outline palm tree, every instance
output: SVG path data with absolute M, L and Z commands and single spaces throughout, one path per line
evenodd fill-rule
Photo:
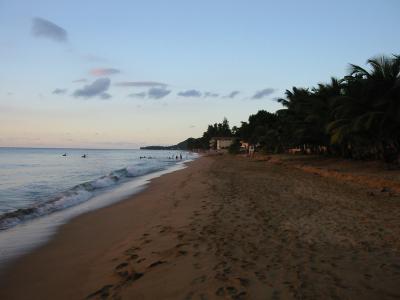
M 332 101 L 333 120 L 328 126 L 328 131 L 331 135 L 331 142 L 334 144 L 346 144 L 346 147 L 355 148 L 369 148 L 369 152 L 387 157 L 387 152 L 399 152 L 400 104 L 400 60 L 399 56 L 394 56 L 390 58 L 384 56 L 377 58 L 370 59 L 367 63 L 372 67 L 370 71 L 356 65 L 351 65 L 350 74 L 343 79 L 344 83 L 343 94 Z

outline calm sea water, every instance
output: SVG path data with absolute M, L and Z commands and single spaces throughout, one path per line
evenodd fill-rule
M 48 214 L 85 202 L 100 193 L 139 176 L 165 169 L 181 161 L 174 158 L 181 155 L 184 160 L 192 157 L 189 153 L 174 151 L 115 150 L 50 149 L 6 148 L 0 148 L 0 230 L 7 229 L 21 222 Z M 81 157 L 86 154 L 86 158 Z

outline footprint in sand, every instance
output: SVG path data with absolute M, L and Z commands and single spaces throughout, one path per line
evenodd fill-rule
M 175 248 L 179 248 L 189 245 L 186 243 L 180 243 L 176 245 Z
M 188 252 L 184 250 L 179 250 L 178 253 L 177 257 L 178 256 L 185 256 Z
M 218 296 L 231 296 L 232 299 L 238 300 L 245 299 L 247 293 L 244 291 L 239 292 L 236 287 L 231 286 L 227 286 L 229 287 L 221 287 L 217 289 L 216 294 Z
M 165 261 L 157 260 L 159 261 L 154 262 L 148 266 L 148 268 L 152 268 L 162 264 L 164 264 L 167 262 Z
M 124 262 L 120 264 L 115 267 L 116 270 L 119 270 L 129 265 L 127 262 Z
M 238 279 L 241 286 L 245 287 L 249 286 L 250 282 L 248 279 L 244 278 L 236 278 Z
M 134 260 L 138 258 L 139 256 L 137 254 L 134 254 L 130 255 L 129 259 L 132 260 Z
M 193 266 L 195 269 L 200 269 L 201 268 L 199 263 L 194 263 Z
M 87 296 L 86 299 L 90 299 L 99 296 L 102 298 L 107 298 L 109 295 L 109 291 L 113 286 L 111 283 L 110 285 L 106 285 L 102 287 L 102 288 Z
M 126 252 L 123 252 L 127 255 L 130 255 L 135 253 L 137 251 L 142 249 L 138 247 L 132 247 L 130 248 L 124 251 Z

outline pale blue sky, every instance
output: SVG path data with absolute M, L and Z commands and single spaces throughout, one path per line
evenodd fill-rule
M 274 111 L 280 107 L 273 99 L 283 96 L 284 90 L 295 85 L 308 87 L 329 80 L 330 76 L 343 76 L 349 63 L 364 65 L 367 59 L 375 55 L 400 53 L 400 41 L 398 37 L 400 0 L 362 1 L 217 1 L 38 1 L 0 0 L 0 146 L 136 147 L 145 144 L 172 144 L 191 136 L 200 136 L 208 124 L 220 121 L 225 115 L 233 126 L 238 124 L 260 109 Z M 264 97 L 252 98 L 256 92 L 263 90 Z M 234 91 L 241 91 L 233 98 L 224 97 Z M 203 97 L 206 92 L 218 94 L 218 97 Z M 91 86 L 83 88 L 102 78 L 109 78 Z M 178 96 L 181 91 L 185 95 L 202 95 L 198 97 Z M 52 92 L 57 89 L 62 90 L 58 95 Z M 86 82 L 72 83 L 85 78 Z M 150 82 L 167 84 L 161 86 Z M 116 86 L 123 81 L 125 86 Z

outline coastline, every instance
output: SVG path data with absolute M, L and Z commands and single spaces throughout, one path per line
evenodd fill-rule
M 0 298 L 7 299 L 50 299 L 132 299 L 218 299 L 313 298 L 337 298 L 390 299 L 400 296 L 397 289 L 400 278 L 400 245 L 396 238 L 400 234 L 398 197 L 378 194 L 369 198 L 367 187 L 346 185 L 335 180 L 274 163 L 227 156 L 200 157 L 184 169 L 153 179 L 146 190 L 121 202 L 78 216 L 62 227 L 50 242 L 16 261 L 0 281 Z
M 0 231 L 0 244 L 2 245 L 0 253 L 0 276 L 10 263 L 19 257 L 32 251 L 49 241 L 57 232 L 60 227 L 81 214 L 112 205 L 118 202 L 132 197 L 146 188 L 151 180 L 160 176 L 185 168 L 187 163 L 193 160 L 186 160 L 157 171 L 141 175 L 105 190 L 76 205 L 71 206 L 48 214 L 44 214 L 40 217 L 29 219 L 27 221 L 7 229 Z
M 142 181 L 148 181 L 146 187 L 120 201 L 89 211 L 74 217 L 56 229 L 55 233 L 41 245 L 22 255 L 5 267 L 4 271 L 0 275 L 0 299 L 26 299 L 24 295 L 31 294 L 27 292 L 26 275 L 31 276 L 30 285 L 32 289 L 32 295 L 39 295 L 28 299 L 77 299 L 83 296 L 80 289 L 62 295 L 58 294 L 58 287 L 49 290 L 49 284 L 65 282 L 75 282 L 75 270 L 65 277 L 62 273 L 57 279 L 45 276 L 48 272 L 42 267 L 46 266 L 53 270 L 49 272 L 53 273 L 56 264 L 59 268 L 58 263 L 62 263 L 60 269 L 66 272 L 71 270 L 70 266 L 79 266 L 79 273 L 86 274 L 85 269 L 90 272 L 90 263 L 93 259 L 92 255 L 99 256 L 99 247 L 106 249 L 112 248 L 111 253 L 113 253 L 114 244 L 124 243 L 125 238 L 131 233 L 132 227 L 137 226 L 137 231 L 142 232 L 146 226 L 146 219 L 154 216 L 154 212 L 163 207 L 164 202 L 154 198 L 154 186 L 161 188 L 174 182 L 179 173 L 186 170 L 188 166 L 197 163 L 200 158 L 184 163 L 184 168 L 175 168 L 160 171 L 160 175 L 150 179 L 145 178 L 155 174 L 144 175 Z M 133 224 L 124 224 L 124 220 L 130 222 L 129 214 L 133 211 L 140 218 L 133 220 Z M 18 286 L 24 286 L 24 290 L 18 295 Z M 121 218 L 120 214 L 124 212 L 124 219 Z M 37 293 L 44 292 L 44 296 Z M 82 228 L 88 229 L 82 232 Z M 101 243 L 93 243 L 94 240 Z M 51 266 L 47 262 L 51 260 Z M 41 278 L 46 278 L 45 282 Z

